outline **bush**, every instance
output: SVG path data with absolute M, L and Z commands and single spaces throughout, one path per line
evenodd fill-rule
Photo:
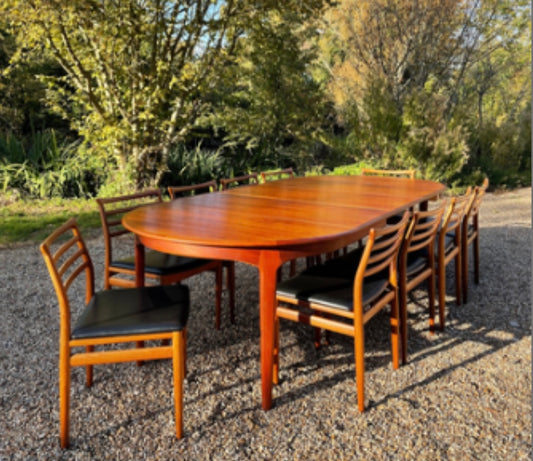
M 80 140 L 58 145 L 54 130 L 46 130 L 33 134 L 26 148 L 23 142 L 10 135 L 0 139 L 0 190 L 5 193 L 9 190 L 18 190 L 20 194 L 31 198 L 74 197 L 89 197 L 95 195 L 106 176 L 104 165 L 95 158 L 87 154 Z
M 181 144 L 174 147 L 169 154 L 168 167 L 168 171 L 163 175 L 160 187 L 184 185 L 201 183 L 207 181 L 224 176 L 224 160 L 218 150 L 203 150 L 200 143 L 194 148 L 187 148 L 185 145 Z

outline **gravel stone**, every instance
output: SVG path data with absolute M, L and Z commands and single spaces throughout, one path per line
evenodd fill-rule
M 93 388 L 85 388 L 84 368 L 73 369 L 71 393 L 71 448 L 62 451 L 59 446 L 58 395 L 58 311 L 55 293 L 37 245 L 0 249 L 0 460 L 182 459 L 187 460 L 318 460 L 330 459 L 423 460 L 531 460 L 531 188 L 486 195 L 481 210 L 481 284 L 475 285 L 471 269 L 468 304 L 459 307 L 455 304 L 452 266 L 448 267 L 446 331 L 429 334 L 426 288 L 414 291 L 409 302 L 409 363 L 395 371 L 391 367 L 387 312 L 380 314 L 366 326 L 366 383 L 367 409 L 363 414 L 357 411 L 352 339 L 331 334 L 331 344 L 315 351 L 309 327 L 281 321 L 280 384 L 273 390 L 274 404 L 269 412 L 262 411 L 259 352 L 258 280 L 255 268 L 236 263 L 236 325 L 229 322 L 225 292 L 222 330 L 214 330 L 214 274 L 206 273 L 189 279 L 192 312 L 189 325 L 187 377 L 184 389 L 184 439 L 175 440 L 171 365 L 169 361 L 146 362 L 141 368 L 132 363 L 95 366 Z M 97 288 L 101 288 L 104 253 L 103 239 L 97 234 L 86 238 L 97 274 Z M 73 287 L 71 298 L 83 302 L 83 285 Z M 131 251 L 130 242 L 123 240 L 121 251 Z

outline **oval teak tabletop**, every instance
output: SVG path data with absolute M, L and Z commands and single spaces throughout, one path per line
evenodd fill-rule
M 124 226 L 141 237 L 205 246 L 248 247 L 263 248 L 299 245 L 333 239 L 352 233 L 356 233 L 410 207 L 439 195 L 446 188 L 441 184 L 429 181 L 400 178 L 349 176 L 317 176 L 280 180 L 257 185 L 243 186 L 225 191 L 183 198 L 165 203 L 139 208 L 127 214 L 123 220 Z

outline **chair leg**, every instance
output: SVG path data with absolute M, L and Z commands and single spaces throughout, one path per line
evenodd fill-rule
M 144 341 L 137 341 L 136 343 L 136 347 L 139 348 L 144 348 Z M 142 361 L 136 361 L 137 365 L 138 366 L 142 366 L 144 362 Z
M 476 284 L 479 284 L 479 266 L 480 262 L 479 245 L 479 235 L 476 235 L 473 242 L 473 246 L 474 266 L 474 280 Z
M 391 314 L 390 318 L 391 326 L 391 349 L 393 369 L 399 369 L 399 356 L 400 336 L 399 332 L 400 326 L 400 318 L 398 298 L 398 291 L 396 288 L 396 295 L 391 303 Z
M 435 282 L 435 275 L 434 270 L 428 279 L 428 293 L 429 311 L 429 315 L 430 333 L 433 334 L 435 330 L 435 291 L 436 287 Z
M 438 279 L 439 311 L 439 328 L 442 332 L 444 330 L 445 322 L 445 304 L 446 282 L 446 267 L 443 261 L 439 261 L 438 265 Z
M 106 270 L 104 274 L 104 290 L 107 290 L 111 288 L 110 280 L 111 274 Z
M 219 264 L 215 271 L 215 327 L 218 331 L 220 328 L 221 322 L 222 286 L 223 280 L 222 268 L 222 264 Z
M 468 290 L 468 242 L 466 237 L 463 242 L 461 250 L 462 250 L 462 256 L 461 254 L 462 260 L 462 298 L 463 304 L 467 304 Z
M 174 332 L 172 340 L 173 356 L 173 375 L 174 393 L 175 415 L 176 436 L 179 440 L 183 434 L 183 384 L 185 364 L 185 348 L 184 331 Z
M 60 407 L 59 411 L 60 419 L 60 440 L 61 448 L 67 448 L 69 444 L 69 414 L 70 392 L 70 359 L 68 347 L 64 351 L 60 351 L 59 378 L 59 393 Z
M 406 282 L 402 280 L 401 284 L 401 288 L 399 292 L 400 296 L 400 318 L 401 340 L 401 348 L 402 364 L 407 364 L 407 337 L 408 333 L 407 318 L 407 297 Z
M 322 329 L 317 327 L 315 327 L 313 328 L 314 332 L 314 345 L 315 349 L 320 349 L 321 347 L 321 337 Z
M 291 260 L 290 263 L 290 271 L 289 273 L 290 277 L 294 277 L 296 273 L 296 260 Z
M 86 368 L 86 384 L 87 388 L 92 386 L 93 378 L 93 365 L 87 365 Z M 86 346 L 86 352 L 90 353 L 94 351 L 94 346 Z
M 364 374 L 365 370 L 364 361 L 364 334 L 363 325 L 361 324 L 359 328 L 355 327 L 354 346 L 355 363 L 358 407 L 359 411 L 363 412 L 365 408 L 365 397 L 364 393 L 365 383 Z
M 235 322 L 235 265 L 233 261 L 227 261 L 226 268 L 226 272 L 227 277 L 226 286 L 229 292 L 230 314 L 230 319 L 232 324 L 236 323 Z
M 459 247 L 459 251 L 455 257 L 455 280 L 456 302 L 457 306 L 462 305 L 462 265 L 461 250 Z

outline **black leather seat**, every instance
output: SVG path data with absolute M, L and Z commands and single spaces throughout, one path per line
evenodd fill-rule
M 187 285 L 169 285 L 117 290 L 97 291 L 77 321 L 71 335 L 72 339 L 141 334 L 146 334 L 171 331 L 182 331 L 186 326 L 189 313 L 189 291 Z

